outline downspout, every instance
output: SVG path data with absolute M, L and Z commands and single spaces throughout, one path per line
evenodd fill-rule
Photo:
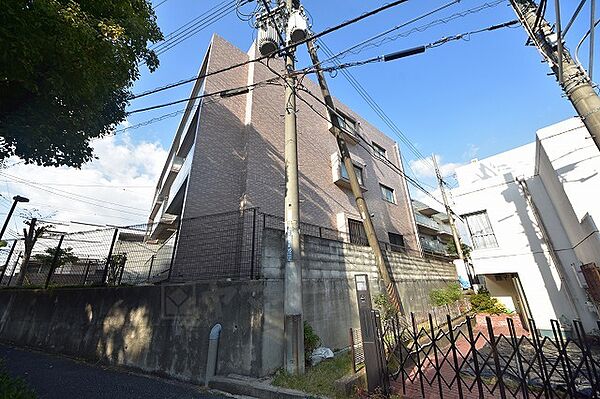
M 564 275 L 564 267 L 557 254 L 548 233 L 539 211 L 533 199 L 529 190 L 525 179 L 517 177 L 515 180 L 522 189 L 524 195 L 527 202 L 531 208 L 542 235 L 542 239 L 548 248 L 552 260 L 556 266 L 557 273 L 566 290 L 566 293 L 572 308 L 577 316 L 578 320 L 582 318 L 577 307 L 575 304 L 574 297 L 569 284 Z

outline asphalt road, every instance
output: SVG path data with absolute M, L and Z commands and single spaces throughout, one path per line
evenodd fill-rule
M 94 399 L 125 398 L 206 399 L 221 399 L 226 397 L 202 391 L 200 387 L 152 377 L 129 373 L 97 366 L 58 356 L 0 345 L 0 357 L 4 363 L 10 375 L 22 377 L 36 392 L 39 399 L 72 399 L 78 398 Z

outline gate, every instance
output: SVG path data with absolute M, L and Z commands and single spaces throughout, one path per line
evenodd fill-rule
M 378 328 L 379 339 L 383 348 L 381 352 L 392 390 L 409 398 L 600 398 L 600 347 L 596 338 L 587 336 L 580 321 L 572 321 L 569 337 L 565 335 L 563 326 L 556 320 L 551 321 L 552 337 L 542 337 L 535 334 L 530 335 L 516 320 L 503 317 L 463 317 L 453 321 L 449 314 L 442 325 L 436 326 L 432 316 L 420 324 L 411 313 L 410 325 L 406 326 L 398 317 L 382 321 Z M 531 332 L 537 331 L 534 320 L 529 320 Z

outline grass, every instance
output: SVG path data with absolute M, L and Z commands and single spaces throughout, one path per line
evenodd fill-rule
M 33 390 L 30 389 L 24 381 L 20 378 L 14 378 L 9 375 L 6 370 L 3 363 L 0 360 L 0 399 L 36 399 L 37 397 Z
M 345 353 L 330 359 L 325 360 L 314 367 L 308 367 L 305 374 L 301 376 L 294 376 L 281 371 L 276 374 L 272 384 L 281 387 L 299 390 L 314 395 L 324 396 L 332 398 L 337 398 L 334 387 L 334 382 L 344 376 L 353 373 L 350 353 Z

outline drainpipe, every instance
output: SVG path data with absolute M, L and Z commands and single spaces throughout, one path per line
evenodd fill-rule
M 209 381 L 215 374 L 217 359 L 218 343 L 220 335 L 222 328 L 221 324 L 216 323 L 212 328 L 209 335 L 209 344 L 208 349 L 206 369 L 205 380 L 205 387 L 208 387 Z

